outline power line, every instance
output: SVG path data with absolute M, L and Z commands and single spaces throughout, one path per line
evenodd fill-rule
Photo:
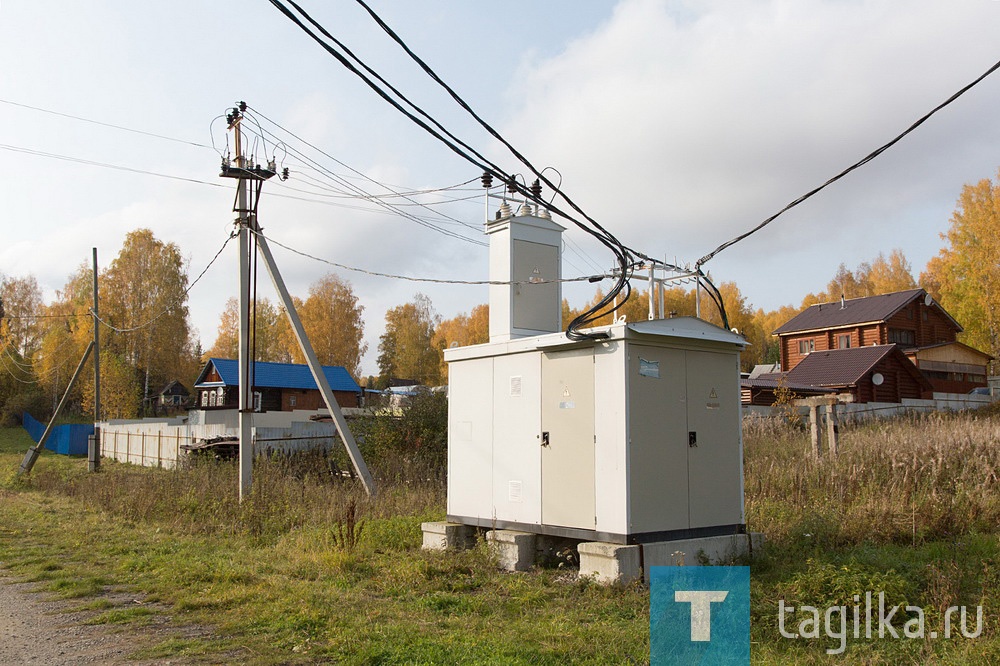
M 10 100 L 0 99 L 0 103 L 75 120 L 110 128 L 188 145 L 201 148 L 213 149 L 213 147 L 208 145 L 137 129 L 73 115 L 67 113 L 16 102 Z
M 192 178 L 167 174 L 117 165 L 64 155 L 4 144 L 0 144 L 0 149 L 25 154 L 93 166 L 169 179 L 219 187 L 226 187 L 222 184 L 200 180 Z
M 5 150 L 51 159 L 133 173 L 221 188 L 226 188 L 224 184 L 187 177 L 173 175 L 128 167 L 65 155 L 4 144 L 0 144 L 0 150 Z M 319 200 L 291 195 L 269 192 L 267 196 L 350 209 L 377 212 L 371 209 L 337 202 Z M 475 244 L 484 245 L 486 244 L 463 236 L 457 237 Z M 393 211 L 389 205 L 383 206 L 388 212 L 401 215 L 400 211 Z M 31 317 L 53 316 L 77 316 L 75 315 L 32 315 Z M 363 195 L 357 198 L 370 198 Z M 410 217 L 408 214 L 402 216 Z
M 303 17 L 344 52 L 339 52 L 324 41 L 278 0 L 271 0 L 272 4 L 333 57 L 388 103 L 459 156 L 482 169 L 485 173 L 500 178 L 512 192 L 518 192 L 533 201 L 545 205 L 596 238 L 613 253 L 620 268 L 618 281 L 599 303 L 572 321 L 567 328 L 567 336 L 573 339 L 588 339 L 602 336 L 577 333 L 578 329 L 600 316 L 607 307 L 612 311 L 625 302 L 614 304 L 616 298 L 625 288 L 633 261 L 626 247 L 578 206 L 495 130 L 484 121 L 422 61 L 365 5 L 363 5 L 383 27 L 432 78 L 447 89 L 454 99 L 467 111 L 493 136 L 503 144 L 542 181 L 555 191 L 576 211 L 586 219 L 589 225 L 541 200 L 540 194 L 520 185 L 513 176 L 507 175 L 495 164 L 473 148 L 458 138 L 353 54 L 345 45 L 335 38 L 293 0 L 288 1 Z M 410 111 L 377 84 L 376 79 L 414 112 Z M 374 78 L 369 78 L 349 61 L 349 57 Z M 415 113 L 426 119 L 419 118 Z
M 303 139 L 252 107 L 248 107 L 252 114 L 258 116 L 292 137 L 352 172 L 389 191 L 399 195 L 388 186 L 373 179 L 335 158 L 316 146 Z M 341 177 L 337 176 L 318 163 L 294 148 L 288 148 L 317 167 L 323 172 L 329 173 L 344 186 L 359 193 L 372 202 L 385 207 L 391 207 L 390 204 L 374 199 L 372 195 L 359 187 L 347 182 Z M 421 205 L 437 215 L 440 215 L 460 224 L 478 231 L 478 228 L 458 219 L 443 214 L 409 198 L 404 196 L 413 203 Z M 405 211 L 393 209 L 398 214 L 415 221 L 424 226 L 428 226 L 428 222 L 419 220 Z M 485 244 L 451 232 L 447 232 L 432 226 L 438 231 L 447 235 L 453 235 L 466 241 L 484 245 Z M 471 180 L 463 184 L 468 184 Z
M 127 328 L 116 327 L 103 319 L 92 311 L 91 314 L 95 319 L 108 328 L 119 333 L 127 333 L 136 331 L 150 326 L 155 322 L 170 312 L 185 299 L 191 290 L 204 276 L 216 261 L 234 236 L 230 234 L 211 260 L 199 274 L 182 292 L 179 298 L 169 305 L 163 310 L 144 323 L 139 325 Z
M 748 231 L 722 244 L 708 254 L 698 260 L 696 266 L 702 266 L 722 251 L 748 237 L 765 227 L 785 212 L 805 201 L 848 174 L 871 161 L 893 146 L 939 111 L 949 105 L 1000 67 L 1000 60 L 978 77 L 920 118 L 901 133 L 857 162 L 842 171 L 819 186 L 811 190 L 788 204 L 783 208 Z
M 570 278 L 512 281 L 480 280 L 465 280 L 430 278 L 406 276 L 365 269 L 327 260 L 294 248 L 280 242 L 255 230 L 251 230 L 254 234 L 263 238 L 268 242 L 278 246 L 297 255 L 338 268 L 377 277 L 417 282 L 428 283 L 462 285 L 513 285 L 581 282 L 594 282 L 610 277 L 603 274 Z

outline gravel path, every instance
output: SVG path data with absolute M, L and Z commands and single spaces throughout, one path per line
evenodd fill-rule
M 41 595 L 30 591 L 34 584 L 14 583 L 8 578 L 0 578 L 0 664 L 46 664 L 121 664 L 126 662 L 125 656 L 135 648 L 125 633 L 115 634 L 106 626 L 81 624 L 85 617 L 94 613 L 63 612 L 72 605 L 64 601 L 45 601 Z
M 194 661 L 184 656 L 176 656 L 166 659 L 136 661 L 127 658 L 141 648 L 170 639 L 212 639 L 212 628 L 196 625 L 172 625 L 166 608 L 155 604 L 148 606 L 154 610 L 147 625 L 85 624 L 103 611 L 89 610 L 73 610 L 95 598 L 68 600 L 48 600 L 44 594 L 32 591 L 36 588 L 36 583 L 18 583 L 3 570 L 0 563 L 0 666 L 15 665 L 35 665 L 56 666 L 86 664 L 144 666 L 177 665 L 196 663 L 238 663 L 246 660 L 246 655 L 223 652 Z M 107 590 L 99 597 L 111 602 L 110 608 L 128 608 L 143 601 L 126 592 Z

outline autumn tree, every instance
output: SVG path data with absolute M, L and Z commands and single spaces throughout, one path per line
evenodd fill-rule
M 138 229 L 127 234 L 122 249 L 102 276 L 100 302 L 102 318 L 115 326 L 102 341 L 102 347 L 116 354 L 142 374 L 143 400 L 148 400 L 152 390 L 181 375 L 189 364 L 185 356 L 191 348 L 187 301 L 188 278 L 185 262 L 177 244 L 159 241 L 149 229 Z
M 871 262 L 863 261 L 852 271 L 842 262 L 836 273 L 827 285 L 826 290 L 817 294 L 810 293 L 803 299 L 801 307 L 806 308 L 819 303 L 837 302 L 842 296 L 847 299 L 859 298 L 907 290 L 916 288 L 916 282 L 913 277 L 911 265 L 901 249 L 893 249 L 887 258 L 881 251 Z
M 964 343 L 987 352 L 996 357 L 1000 357 L 1000 231 L 1000 170 L 995 183 L 986 178 L 973 185 L 964 185 L 951 219 L 949 230 L 940 237 L 947 242 L 937 256 L 933 257 L 920 277 L 926 288 L 966 329 L 960 338 Z
M 364 332 L 363 307 L 354 293 L 350 284 L 333 273 L 329 273 L 312 284 L 309 289 L 309 297 L 297 309 L 312 346 L 320 362 L 325 365 L 337 365 L 345 367 L 354 378 L 360 376 L 360 359 L 367 351 L 367 344 L 363 341 Z M 305 361 L 296 343 L 291 351 L 296 363 Z
M 256 307 L 251 309 L 250 315 L 249 338 L 251 352 L 256 360 L 268 362 L 291 362 L 292 356 L 289 350 L 289 337 L 284 333 L 287 326 L 284 310 L 272 304 L 266 297 L 257 299 Z M 213 345 L 205 354 L 210 357 L 236 359 L 239 353 L 239 300 L 232 296 L 227 301 L 220 318 L 216 340 Z
M 142 396 L 142 387 L 139 374 L 134 367 L 125 361 L 120 355 L 104 349 L 101 353 L 100 367 L 101 371 L 101 419 L 124 419 L 135 418 L 139 412 Z M 92 413 L 94 402 L 94 389 L 93 374 L 91 373 L 83 377 L 80 388 L 84 413 Z
M 758 321 L 752 306 L 742 294 L 735 282 L 724 282 L 717 286 L 725 308 L 729 327 L 745 337 L 750 344 L 741 354 L 741 367 L 745 370 L 751 369 L 754 365 L 763 361 L 763 353 L 765 345 L 765 332 Z M 720 314 L 716 305 L 710 301 L 707 314 L 703 303 L 702 309 L 703 317 L 719 326 L 723 325 Z
M 30 359 L 40 345 L 43 329 L 36 315 L 41 313 L 43 306 L 42 294 L 35 277 L 30 275 L 18 278 L 5 278 L 0 275 L 0 302 L 2 306 L 3 315 L 0 319 L 0 342 L 14 349 L 23 359 Z
M 378 364 L 381 383 L 385 383 L 391 378 L 401 378 L 412 379 L 426 385 L 438 385 L 441 379 L 438 351 L 431 345 L 436 326 L 440 323 L 440 317 L 435 311 L 428 296 L 418 293 L 411 302 L 390 309 L 386 314 L 386 330 L 380 337 Z
M 91 268 L 82 263 L 69 278 L 61 290 L 57 290 L 55 301 L 44 307 L 45 327 L 34 365 L 38 376 L 38 381 L 53 408 L 65 390 L 69 380 L 93 336 L 93 320 L 91 315 L 93 274 Z M 69 398 L 75 403 L 81 404 L 81 387 L 77 386 Z
M 448 376 L 448 368 L 443 356 L 444 350 L 453 347 L 459 347 L 484 343 L 489 341 L 489 307 L 486 303 L 474 307 L 469 314 L 462 313 L 451 319 L 441 321 L 436 328 L 432 340 L 432 345 L 439 355 L 440 376 L 442 380 L 446 380 Z
M 220 315 L 216 338 L 213 344 L 204 354 L 209 357 L 228 359 L 237 359 L 239 350 L 239 302 L 237 298 L 231 296 L 226 302 L 225 306 Z

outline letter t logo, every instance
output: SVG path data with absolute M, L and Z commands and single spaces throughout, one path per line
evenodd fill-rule
M 674 602 L 691 603 L 690 617 L 692 622 L 690 631 L 691 641 L 700 642 L 706 642 L 711 640 L 711 603 L 724 601 L 728 595 L 728 591 L 674 591 Z

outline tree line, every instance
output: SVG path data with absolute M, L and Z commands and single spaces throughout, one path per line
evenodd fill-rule
M 105 418 L 126 418 L 149 412 L 155 393 L 174 378 L 189 386 L 208 357 L 236 358 L 238 349 L 238 303 L 230 298 L 220 316 L 216 340 L 204 352 L 190 325 L 187 301 L 188 267 L 177 244 L 161 242 L 148 228 L 129 232 L 118 255 L 100 275 L 100 316 L 103 321 L 101 353 L 102 397 Z M 364 385 L 383 388 L 399 378 L 434 386 L 447 382 L 444 349 L 488 342 L 489 306 L 482 304 L 449 319 L 442 319 L 427 296 L 417 293 L 411 301 L 387 310 L 377 350 L 377 375 L 362 376 L 361 361 L 369 349 L 364 341 L 365 310 L 349 283 L 331 272 L 310 285 L 306 299 L 292 298 L 322 364 L 343 366 Z M 92 336 L 92 268 L 82 263 L 50 303 L 45 303 L 36 278 L 0 275 L 0 417 L 19 418 L 21 410 L 44 412 L 58 400 Z M 944 246 L 919 275 L 919 283 L 966 328 L 961 340 L 1000 359 L 1000 176 L 994 182 L 987 178 L 963 188 L 947 232 L 940 235 Z M 753 306 L 732 281 L 718 285 L 730 322 L 751 344 L 741 358 L 744 368 L 778 361 L 778 344 L 770 333 L 801 310 L 813 304 L 916 288 L 918 282 L 903 251 L 895 249 L 851 268 L 842 263 L 822 292 L 806 294 L 799 306 L 788 305 L 767 311 Z M 251 326 L 252 353 L 260 361 L 303 362 L 282 308 L 263 297 L 256 301 Z M 678 286 L 664 290 L 665 310 L 673 316 L 694 316 L 697 307 L 694 289 Z M 649 291 L 640 288 L 614 315 L 632 321 L 647 319 Z M 80 413 L 88 413 L 93 397 L 93 372 L 85 373 L 73 397 Z M 590 302 L 575 307 L 563 300 L 563 323 L 603 298 L 599 291 Z M 702 298 L 701 317 L 720 325 L 721 317 L 709 299 Z M 597 325 L 612 323 L 609 313 Z

